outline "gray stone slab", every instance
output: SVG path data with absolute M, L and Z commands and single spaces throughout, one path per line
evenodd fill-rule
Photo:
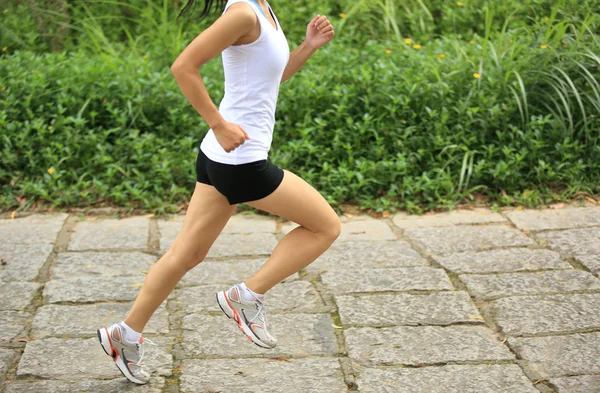
M 440 367 L 408 368 L 390 368 L 380 369 L 368 368 L 363 370 L 357 382 L 361 392 L 366 393 L 497 393 L 501 392 L 514 393 L 539 393 L 517 365 L 448 365 Z
M 287 393 L 346 393 L 347 389 L 339 363 L 337 359 L 325 358 L 311 358 L 309 359 L 291 359 L 287 361 L 281 361 L 269 359 L 245 359 L 241 361 L 237 359 L 194 360 L 184 360 L 183 363 L 180 389 L 182 393 L 211 392 L 244 393 L 279 393 L 283 390 Z
M 68 339 L 49 338 L 28 342 L 20 361 L 17 370 L 17 377 L 32 377 L 52 379 L 67 379 L 71 380 L 92 379 L 111 379 L 123 377 L 111 357 L 106 355 L 97 338 L 81 339 Z M 156 338 L 152 340 L 157 344 L 156 346 L 146 345 L 143 364 L 152 375 L 168 376 L 172 374 L 173 357 L 168 350 L 171 339 Z
M 266 300 L 269 305 L 271 313 L 316 313 L 328 311 L 320 297 L 314 288 L 309 282 L 303 281 L 295 281 L 277 285 L 266 294 Z M 184 314 L 200 312 L 222 312 L 216 302 L 215 296 L 218 291 L 226 290 L 229 287 L 221 285 L 189 287 L 177 291 L 177 296 Z
M 432 256 L 432 259 L 447 269 L 457 273 L 498 273 L 541 270 L 556 269 L 572 269 L 571 265 L 561 259 L 559 254 L 550 250 L 523 248 L 513 248 L 476 252 L 465 252 L 454 254 Z
M 0 237 L 5 243 L 14 244 L 53 244 L 56 240 L 57 235 L 68 216 L 67 214 L 34 214 L 25 218 L 9 219 L 4 219 L 0 220 Z
M 69 246 L 69 250 L 94 250 L 117 249 L 144 249 L 148 247 L 149 217 L 133 217 L 119 220 L 115 219 L 104 219 L 88 218 L 87 220 L 78 222 L 74 229 Z
M 132 383 L 122 377 L 121 378 L 110 380 L 85 380 L 72 382 L 68 381 L 57 381 L 49 380 L 37 382 L 22 382 L 20 381 L 7 383 L 5 393 L 62 393 L 66 392 L 71 393 L 113 393 L 117 392 L 154 393 L 161 393 L 165 383 L 164 379 L 159 377 L 152 378 L 149 384 L 141 386 Z
M 570 332 L 585 329 L 600 328 L 600 314 L 598 310 L 600 306 L 600 294 L 574 294 L 570 295 L 555 295 L 521 296 L 498 299 L 490 303 L 493 316 L 504 333 L 511 336 L 531 335 L 545 333 L 559 333 Z
M 398 238 L 392 231 L 388 224 L 384 221 L 375 219 L 368 216 L 356 216 L 342 223 L 342 232 L 338 241 L 380 240 L 394 240 Z
M 419 266 L 426 266 L 426 262 L 415 250 L 411 248 L 410 244 L 404 241 L 394 240 L 396 241 L 342 242 L 337 242 L 314 262 L 305 269 L 308 271 L 319 272 L 323 272 L 331 270 L 349 270 L 371 268 L 393 268 Z
M 130 301 L 135 299 L 145 278 L 142 273 L 137 277 L 99 277 L 92 280 L 88 277 L 76 277 L 65 279 L 50 280 L 45 286 L 43 294 L 45 303 L 54 303 L 65 302 L 82 303 L 120 301 Z
M 272 217 L 261 216 L 253 214 L 238 214 L 231 217 L 224 229 L 222 233 L 276 233 L 276 219 Z
M 0 311 L 10 310 L 21 311 L 31 303 L 40 286 L 40 284 L 32 282 L 12 282 L 8 283 L 5 283 L 0 286 Z
M 346 342 L 350 357 L 365 365 L 423 365 L 449 362 L 513 360 L 514 356 L 486 327 L 474 326 L 449 326 L 445 327 L 431 326 L 416 327 L 352 328 L 345 330 Z
M 12 281 L 34 281 L 38 275 L 40 269 L 50 255 L 53 249 L 53 245 L 45 243 L 21 245 L 15 245 L 3 242 L 0 246 L 0 259 L 6 260 L 6 265 L 0 265 L 0 283 L 4 283 Z
M 78 306 L 58 305 L 47 305 L 39 308 L 33 322 L 31 336 L 36 339 L 51 337 L 64 337 L 75 338 L 96 337 L 96 330 L 124 320 L 133 304 L 125 304 L 105 303 L 99 304 Z M 165 334 L 169 332 L 168 313 L 163 303 L 149 321 L 144 330 L 144 335 Z
M 575 256 L 575 260 L 577 261 L 586 267 L 591 271 L 596 274 L 600 274 L 600 254 L 595 254 L 597 255 L 585 255 Z
M 242 282 L 250 277 L 266 262 L 266 258 L 258 259 L 235 260 L 224 262 L 217 262 L 207 261 L 203 262 L 187 273 L 180 282 L 180 286 L 210 285 L 215 284 L 231 285 Z M 296 273 L 287 278 L 284 282 L 290 282 L 298 279 L 300 276 Z
M 535 242 L 517 230 L 502 225 L 486 226 L 469 226 L 457 226 L 448 231 L 448 228 L 422 228 L 408 229 L 405 231 L 406 235 L 426 251 L 433 254 L 439 254 L 452 253 L 464 251 L 475 251 L 503 247 L 529 246 L 535 244 Z
M 589 273 L 577 270 L 557 270 L 555 271 L 521 273 L 510 273 L 491 275 L 460 275 L 459 278 L 467 285 L 469 292 L 477 298 L 490 299 L 515 295 L 528 295 L 558 293 L 565 293 L 579 291 L 596 291 L 600 290 L 600 280 Z
M 585 228 L 579 229 L 540 233 L 536 235 L 542 245 L 546 245 L 566 256 L 575 256 L 596 255 L 600 255 L 600 228 Z
M 548 381 L 553 384 L 557 389 L 557 393 L 589 393 L 600 392 L 600 375 L 583 375 L 579 376 L 556 378 L 552 378 Z
M 423 325 L 447 325 L 455 323 L 481 323 L 483 319 L 469 297 L 468 293 L 462 292 L 443 292 L 428 294 L 381 294 L 361 296 L 335 296 L 343 327 L 356 326 Z
M 141 280 L 157 259 L 156 256 L 146 254 L 139 252 L 73 252 L 69 253 L 62 253 L 58 255 L 50 271 L 51 279 L 60 279 L 78 277 L 87 277 L 92 280 L 101 277 L 130 276 L 136 276 Z
M 414 267 L 412 268 L 390 269 L 364 269 L 344 271 L 332 271 L 324 273 L 322 276 L 323 283 L 327 286 L 328 290 L 337 294 L 341 293 L 364 292 L 393 291 L 426 290 L 452 290 L 453 287 L 446 273 L 443 269 L 438 269 L 426 267 Z
M 596 226 L 600 226 L 600 207 L 589 207 L 585 208 L 576 208 L 532 210 L 510 211 L 505 213 L 512 222 L 521 230 L 534 231 L 564 229 Z
M 364 215 L 362 216 L 355 216 L 350 219 L 343 217 L 341 218 L 342 224 L 342 231 L 338 241 L 340 242 L 363 241 L 370 241 L 393 240 L 398 239 L 391 229 L 385 221 L 375 219 Z M 282 233 L 286 234 L 297 227 L 299 225 L 289 222 L 282 225 Z
M 214 316 L 196 313 L 188 315 L 183 318 L 183 350 L 182 357 L 186 358 L 211 357 L 230 357 L 234 356 L 255 357 L 269 356 L 304 357 L 312 355 L 337 355 L 338 347 L 330 314 L 302 314 L 268 315 L 269 330 L 278 341 L 277 347 L 271 350 L 265 350 L 252 343 L 248 339 L 239 329 L 237 323 L 224 315 Z
M 410 215 L 403 213 L 398 214 L 393 217 L 394 224 L 400 228 L 407 229 L 412 228 L 435 227 L 442 227 L 458 225 L 473 224 L 484 224 L 503 223 L 507 220 L 499 214 L 495 213 L 488 209 L 477 208 L 472 210 L 455 210 L 447 212 L 422 215 L 423 216 Z
M 159 233 L 160 239 L 160 248 L 164 253 L 169 249 L 175 240 L 181 230 L 183 226 L 184 216 L 175 216 L 166 220 L 162 219 L 157 220 L 158 224 Z
M 275 233 L 277 224 L 274 218 L 256 215 L 237 214 L 231 217 L 229 221 L 221 233 L 223 234 Z M 158 220 L 160 236 L 160 248 L 165 251 L 169 249 L 172 244 L 183 227 L 184 216 L 175 216 L 166 220 Z
M 562 336 L 557 336 L 522 338 L 509 338 L 509 344 L 519 355 L 528 371 L 533 375 L 545 379 L 552 377 L 568 376 L 580 374 L 600 374 L 600 332 L 583 334 L 574 334 Z
M 277 245 L 277 241 L 274 234 L 264 233 L 252 233 L 250 234 L 223 234 L 218 237 L 208 253 L 207 258 L 213 258 L 239 256 L 246 256 L 269 255 Z
M 8 342 L 15 338 L 24 337 L 26 336 L 26 327 L 32 316 L 28 313 L 17 311 L 0 311 L 0 344 Z
M 13 368 L 19 355 L 19 351 L 10 349 L 6 349 L 0 348 L 0 387 L 4 379 L 5 375 L 9 370 Z

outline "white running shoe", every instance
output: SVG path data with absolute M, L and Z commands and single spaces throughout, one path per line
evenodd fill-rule
M 137 384 L 145 384 L 149 382 L 150 376 L 142 367 L 142 362 L 144 354 L 144 344 L 156 345 L 151 341 L 142 337 L 138 343 L 134 343 L 128 342 L 125 338 L 125 331 L 118 323 L 109 327 L 98 329 L 97 332 L 98 338 L 106 354 L 112 357 L 121 373 L 130 381 Z
M 250 341 L 263 348 L 273 349 L 277 344 L 277 340 L 268 332 L 268 327 L 266 315 L 268 308 L 266 302 L 256 299 L 252 301 L 246 301 L 243 297 L 239 284 L 237 284 L 225 291 L 216 293 L 217 302 L 224 313 L 230 318 L 236 321 L 241 331 L 247 336 Z

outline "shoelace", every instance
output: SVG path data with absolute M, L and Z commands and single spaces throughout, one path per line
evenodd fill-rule
M 268 311 L 268 307 L 269 307 L 267 302 L 263 300 L 263 301 L 256 299 L 256 302 L 259 304 L 257 313 L 250 321 L 251 324 L 257 317 L 261 323 L 262 322 L 263 325 L 265 330 L 268 330 L 268 325 L 266 317 L 266 312 Z
M 146 343 L 156 346 L 156 345 L 153 341 L 144 338 L 141 344 L 137 343 L 138 348 L 138 352 L 140 355 L 140 357 L 136 365 L 140 367 L 144 356 L 144 344 Z

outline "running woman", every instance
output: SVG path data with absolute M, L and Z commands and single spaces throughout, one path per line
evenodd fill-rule
M 319 48 L 333 39 L 334 29 L 327 17 L 318 15 L 308 24 L 305 41 L 290 54 L 286 38 L 274 12 L 265 0 L 209 0 L 204 0 L 202 18 L 215 6 L 223 12 L 222 16 L 190 43 L 172 65 L 171 70 L 183 94 L 208 124 L 210 129 L 201 143 L 196 163 L 197 181 L 181 231 L 171 247 L 150 270 L 132 308 L 124 321 L 98 330 L 98 337 L 105 352 L 113 358 L 118 368 L 128 380 L 138 384 L 148 383 L 151 375 L 142 368 L 145 341 L 141 334 L 147 322 L 185 274 L 204 260 L 210 248 L 240 203 L 285 218 L 300 225 L 284 237 L 263 266 L 247 280 L 216 294 L 216 301 L 227 317 L 231 318 L 251 341 L 263 348 L 274 348 L 278 342 L 269 331 L 264 294 L 282 280 L 306 267 L 331 246 L 340 234 L 341 226 L 338 216 L 318 192 L 299 177 L 274 165 L 267 160 L 271 144 L 275 120 L 275 112 L 280 83 L 291 78 Z M 218 110 L 209 96 L 199 71 L 200 67 L 221 53 L 225 76 L 225 94 Z M 194 6 L 195 0 L 189 0 L 182 13 Z

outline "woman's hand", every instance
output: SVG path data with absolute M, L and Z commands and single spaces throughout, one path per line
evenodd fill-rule
M 326 16 L 317 15 L 307 26 L 306 41 L 312 48 L 316 50 L 327 43 L 333 39 L 334 35 L 334 29 L 331 23 Z
M 228 153 L 234 150 L 240 146 L 245 143 L 246 140 L 250 139 L 247 133 L 243 129 L 242 127 L 236 124 L 227 122 L 225 121 L 217 126 L 212 128 L 216 138 L 219 143 L 223 148 Z

